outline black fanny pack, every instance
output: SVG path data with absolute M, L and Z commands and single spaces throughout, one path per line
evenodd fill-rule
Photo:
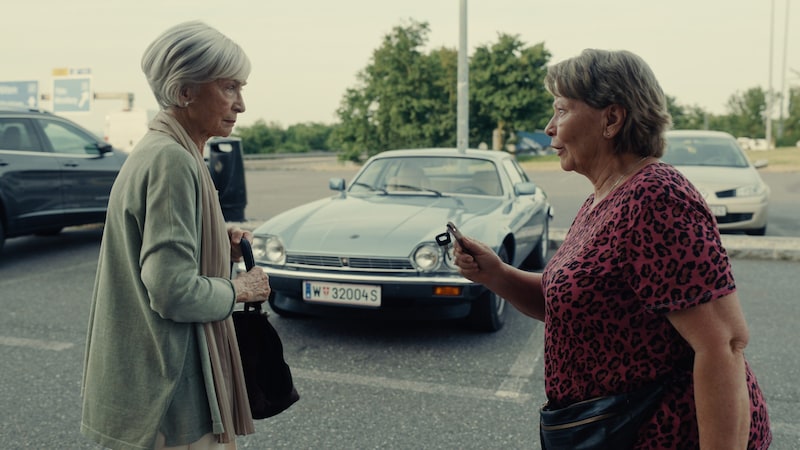
M 660 401 L 665 389 L 663 383 L 656 383 L 629 393 L 597 398 L 576 403 L 560 409 L 550 410 L 546 403 L 540 411 L 540 436 L 543 450 L 617 450 L 630 449 L 634 445 L 642 423 L 649 418 Z

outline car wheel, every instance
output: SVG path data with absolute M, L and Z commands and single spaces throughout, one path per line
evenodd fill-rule
M 747 230 L 744 232 L 748 235 L 759 236 L 764 236 L 766 233 L 766 226 L 760 228 Z
M 507 301 L 493 292 L 487 290 L 482 296 L 473 302 L 471 308 L 468 320 L 474 328 L 481 331 L 494 332 L 499 330 L 504 326 Z M 497 254 L 503 262 L 507 263 L 509 259 L 506 248 L 502 246 Z
M 548 216 L 545 220 L 543 227 L 543 231 L 539 242 L 536 247 L 526 260 L 524 266 L 529 269 L 542 269 L 546 266 L 548 256 L 550 239 L 549 238 L 549 232 L 550 220 Z

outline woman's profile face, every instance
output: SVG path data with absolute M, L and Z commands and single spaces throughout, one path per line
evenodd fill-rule
M 191 127 L 196 134 L 206 139 L 214 136 L 225 137 L 229 136 L 232 132 L 236 122 L 238 114 L 245 111 L 245 106 L 242 94 L 243 82 L 230 79 L 221 79 L 199 85 L 194 89 L 194 99 L 188 105 L 189 118 L 192 123 Z
M 561 162 L 562 169 L 569 171 L 574 170 L 580 173 L 586 173 L 600 151 L 600 145 L 603 141 L 603 110 L 598 110 L 579 100 L 556 96 L 553 103 L 553 114 L 545 129 L 546 133 L 552 138 L 551 146 L 556 150 Z

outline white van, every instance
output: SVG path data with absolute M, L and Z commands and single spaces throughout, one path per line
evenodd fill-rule
M 141 139 L 148 129 L 149 118 L 148 113 L 144 110 L 131 109 L 111 113 L 106 116 L 104 130 L 104 140 L 116 148 L 129 154 L 134 147 L 140 138 Z

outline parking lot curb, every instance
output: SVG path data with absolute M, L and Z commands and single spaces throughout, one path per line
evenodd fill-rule
M 763 260 L 800 261 L 800 238 L 786 237 L 754 236 L 722 234 L 722 242 L 730 258 L 740 259 Z M 558 248 L 563 241 L 567 230 L 563 229 L 550 229 L 550 240 L 551 248 Z

